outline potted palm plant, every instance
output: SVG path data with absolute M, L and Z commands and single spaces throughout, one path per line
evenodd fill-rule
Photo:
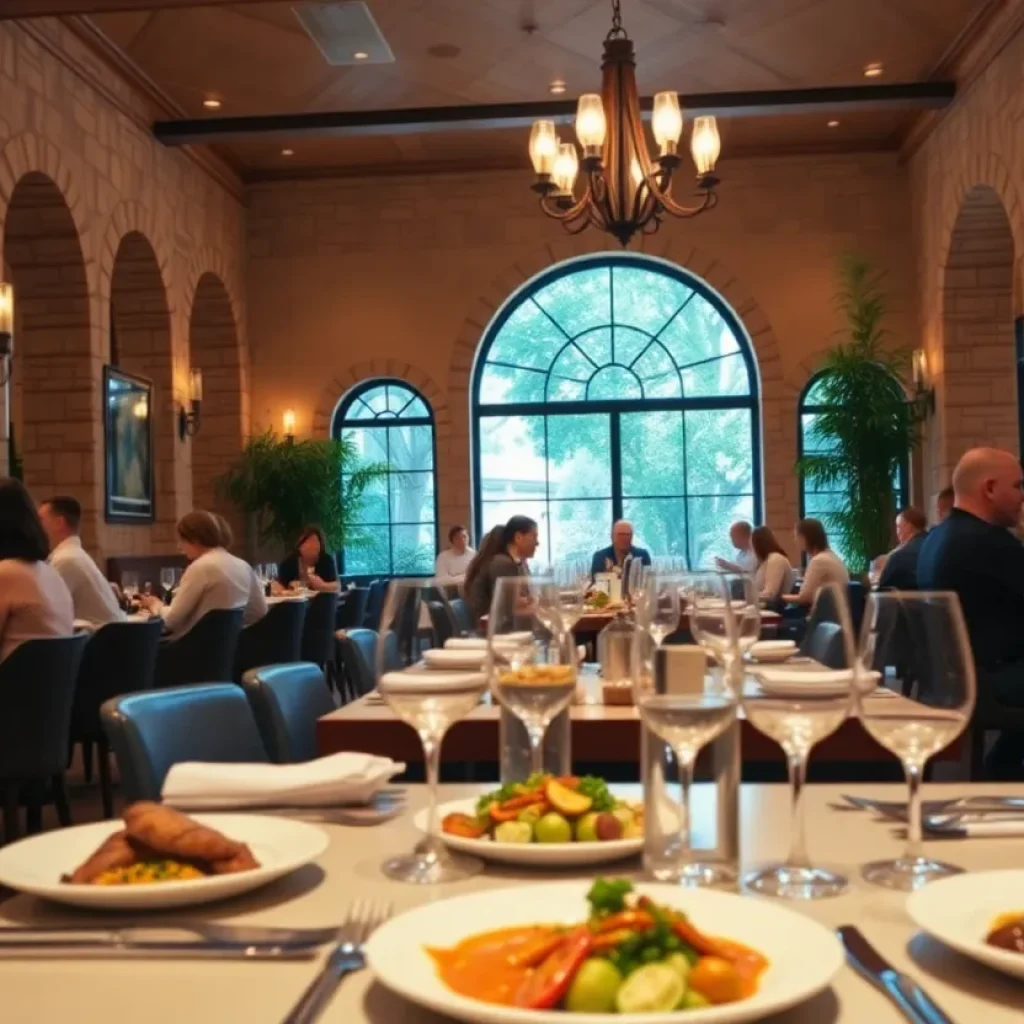
M 354 443 L 348 438 L 335 439 L 281 440 L 272 430 L 248 439 L 241 454 L 218 481 L 219 492 L 243 513 L 252 525 L 252 534 L 259 545 L 283 551 L 289 548 L 304 525 L 314 522 L 323 527 L 330 550 L 357 546 L 365 541 L 359 523 L 365 493 L 370 485 L 386 473 L 386 464 L 361 463 Z
M 882 286 L 883 275 L 863 259 L 849 254 L 841 260 L 839 307 L 846 321 L 847 338 L 835 345 L 824 357 L 817 391 L 820 407 L 807 434 L 808 447 L 815 452 L 800 459 L 796 467 L 806 484 L 823 490 L 844 491 L 848 496 L 845 504 L 826 515 L 826 526 L 835 536 L 854 571 L 865 572 L 872 558 L 892 547 L 895 489 L 899 468 L 917 440 L 918 418 L 900 382 L 909 364 L 909 350 L 890 344 L 883 322 L 886 314 L 886 296 Z

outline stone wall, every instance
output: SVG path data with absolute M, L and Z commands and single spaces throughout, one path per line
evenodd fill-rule
M 235 354 L 217 360 L 237 373 L 238 384 L 228 405 L 240 418 L 248 414 L 244 304 L 244 214 L 238 182 L 217 179 L 190 154 L 154 143 L 149 128 L 155 113 L 148 101 L 117 75 L 59 21 L 43 20 L 26 23 L 0 22 L 0 269 L 16 288 L 17 327 L 11 399 L 17 446 L 24 460 L 26 481 L 38 498 L 57 491 L 75 494 L 85 507 L 85 541 L 98 555 L 171 551 L 174 547 L 173 519 L 192 505 L 192 450 L 197 441 L 178 441 L 175 415 L 185 393 L 191 361 L 198 361 L 189 325 L 200 278 L 212 274 L 226 297 L 217 321 L 222 335 L 229 310 Z M 126 367 L 139 369 L 155 381 L 154 422 L 157 469 L 157 522 L 145 527 L 107 524 L 103 514 L 104 475 L 101 388 L 103 364 L 109 360 L 112 308 Z M 231 416 L 218 416 L 215 403 L 203 441 L 217 444 L 214 434 L 230 431 L 235 451 L 241 432 Z M 0 472 L 6 471 L 7 438 L 0 438 Z

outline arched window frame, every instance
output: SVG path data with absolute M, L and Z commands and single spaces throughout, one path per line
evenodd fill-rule
M 488 524 L 484 522 L 481 464 L 481 420 L 489 416 L 545 416 L 576 413 L 609 413 L 612 417 L 611 437 L 612 521 L 623 517 L 623 503 L 620 442 L 617 414 L 649 411 L 728 410 L 741 409 L 750 411 L 752 500 L 754 521 L 763 521 L 762 437 L 760 377 L 752 341 L 736 313 L 707 282 L 679 266 L 653 257 L 604 253 L 563 262 L 542 272 L 509 296 L 486 330 L 478 349 L 471 380 L 471 418 L 473 497 L 476 534 L 481 539 Z M 579 401 L 552 400 L 548 383 L 544 387 L 545 401 L 495 404 L 481 401 L 481 388 L 490 350 L 510 317 L 536 294 L 559 279 L 587 270 L 620 267 L 646 269 L 677 280 L 693 292 L 670 318 L 669 322 L 697 296 L 707 302 L 722 318 L 735 339 L 746 370 L 749 387 L 748 394 L 681 398 L 602 399 Z M 689 513 L 683 526 L 688 559 L 690 555 Z M 595 328 L 591 326 L 566 341 L 564 348 Z M 677 365 L 680 374 L 698 363 Z M 552 501 L 549 488 L 544 499 L 549 510 Z M 561 351 L 550 361 L 548 376 L 560 355 Z M 614 296 L 610 302 L 614 322 Z M 684 491 L 679 497 L 693 497 Z
M 432 565 L 438 549 L 438 525 L 437 450 L 435 417 L 431 403 L 417 388 L 402 379 L 393 377 L 374 377 L 361 382 L 344 395 L 336 408 L 332 421 L 331 436 L 337 439 L 345 432 L 355 429 L 375 429 L 386 430 L 390 426 L 399 425 L 405 427 L 429 426 L 431 437 L 431 465 L 429 469 L 415 472 L 430 472 L 432 479 L 433 509 L 431 567 L 420 573 L 395 572 L 395 549 L 393 527 L 405 525 L 424 525 L 423 519 L 415 523 L 395 522 L 392 517 L 392 497 L 391 478 L 409 471 L 389 469 L 386 489 L 388 506 L 388 522 L 366 524 L 371 529 L 387 526 L 388 548 L 388 572 L 351 573 L 347 570 L 344 548 L 337 553 L 339 572 L 357 580 L 390 577 L 396 575 L 432 575 Z M 382 387 L 396 389 L 409 396 L 396 413 L 390 410 L 374 410 L 364 401 L 364 396 Z M 425 414 L 410 414 L 406 411 L 417 401 L 422 404 Z M 371 415 L 352 417 L 350 412 L 360 405 Z M 385 450 L 390 454 L 390 442 L 385 433 Z

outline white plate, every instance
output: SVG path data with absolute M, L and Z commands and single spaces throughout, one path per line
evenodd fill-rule
M 452 849 L 495 862 L 537 867 L 569 867 L 608 863 L 640 854 L 643 846 L 643 836 L 629 839 L 589 842 L 545 843 L 506 843 L 456 836 L 441 832 L 439 838 Z M 438 827 L 445 816 L 452 813 L 476 814 L 476 799 L 447 802 L 438 808 Z M 425 832 L 427 827 L 427 810 L 418 811 L 414 818 L 415 827 Z
M 487 658 L 487 649 L 439 649 L 433 648 L 424 650 L 422 654 L 424 663 L 431 669 L 463 669 L 472 670 L 482 668 Z
M 478 637 L 453 637 L 445 641 L 444 650 L 487 651 L 487 642 L 486 638 Z
M 425 669 L 420 670 L 414 669 L 386 673 L 379 680 L 377 690 L 386 698 L 387 691 L 410 693 L 425 691 L 448 690 L 457 692 L 478 689 L 482 692 L 487 687 L 487 676 L 481 672 Z
M 852 670 L 829 670 L 801 669 L 793 668 L 754 668 L 750 670 L 758 681 L 762 690 L 767 696 L 785 698 L 813 697 L 818 698 L 841 696 L 849 691 Z M 867 693 L 875 689 L 881 677 L 879 672 L 873 671 L 865 674 L 860 687 L 862 693 Z
M 660 903 L 688 913 L 697 927 L 717 936 L 739 941 L 764 953 L 770 962 L 761 977 L 758 991 L 745 1001 L 697 1010 L 612 1015 L 526 1010 L 481 1002 L 457 995 L 443 984 L 423 946 L 450 946 L 477 932 L 533 923 L 582 921 L 587 913 L 586 894 L 592 883 L 590 879 L 484 891 L 424 904 L 389 921 L 374 933 L 366 947 L 367 962 L 381 983 L 412 1002 L 473 1024 L 731 1024 L 759 1020 L 802 1002 L 826 988 L 845 963 L 843 949 L 833 932 L 810 918 L 771 901 L 704 889 L 689 890 L 666 884 L 639 884 L 638 889 Z
M 70 874 L 99 847 L 108 836 L 124 827 L 120 821 L 107 821 L 67 828 L 30 837 L 0 849 L 0 884 L 30 894 L 79 907 L 125 911 L 187 906 L 203 904 L 256 889 L 318 858 L 328 846 L 328 834 L 314 825 L 282 817 L 249 814 L 205 813 L 190 815 L 196 821 L 216 829 L 232 840 L 248 844 L 260 867 L 250 871 L 191 880 L 128 886 L 73 885 L 60 883 L 61 874 Z
M 790 640 L 766 640 L 755 642 L 750 650 L 750 654 L 760 663 L 772 663 L 783 662 L 796 655 L 798 651 L 796 643 Z
M 993 968 L 1020 979 L 1024 979 L 1024 955 L 987 945 L 984 941 L 995 919 L 1001 914 L 1024 910 L 1024 869 L 965 873 L 931 883 L 910 896 L 906 905 L 908 913 L 917 926 L 929 935 L 961 953 Z

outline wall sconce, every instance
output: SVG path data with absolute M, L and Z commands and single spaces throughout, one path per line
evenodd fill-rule
M 295 422 L 295 413 L 293 409 L 289 408 L 283 413 L 283 429 L 286 442 L 290 444 L 294 442 Z
M 199 429 L 201 420 L 201 409 L 203 393 L 202 374 L 201 370 L 195 369 L 190 371 L 189 382 L 189 407 L 188 411 L 183 404 L 179 411 L 179 438 L 183 442 L 187 436 L 195 436 Z
M 913 406 L 919 419 L 924 419 L 934 414 L 936 405 L 935 390 L 931 385 L 926 352 L 923 348 L 915 349 L 912 356 L 912 372 L 914 388 Z
M 14 307 L 14 293 L 12 284 L 5 282 L 0 282 L 0 387 L 6 386 L 10 379 L 13 363 Z

